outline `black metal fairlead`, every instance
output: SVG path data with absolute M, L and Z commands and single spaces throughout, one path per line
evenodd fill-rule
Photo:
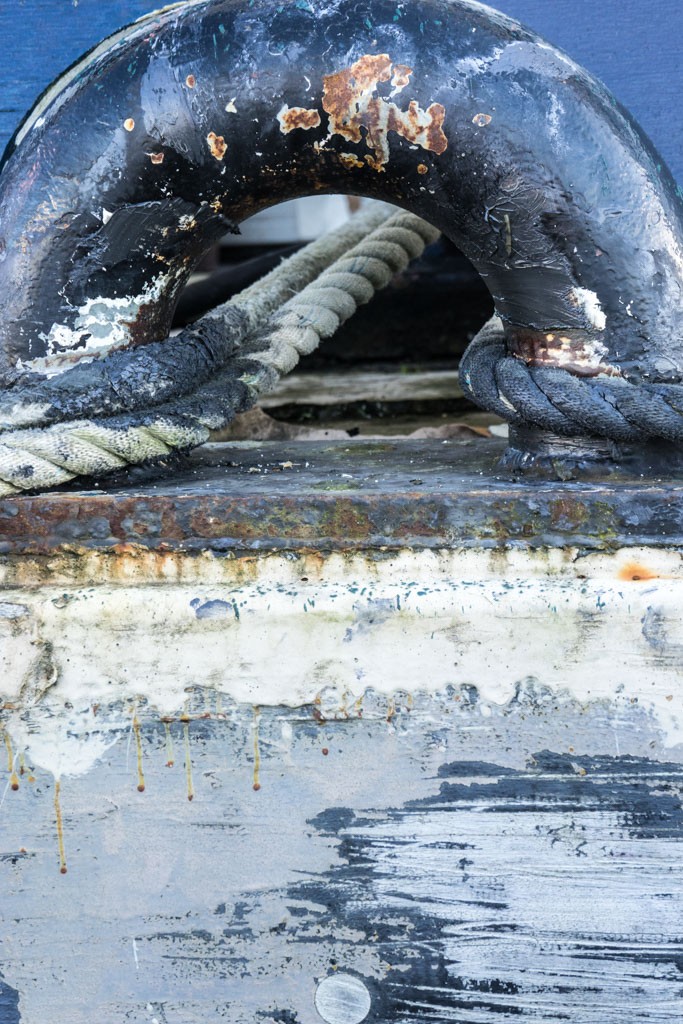
M 299 195 L 345 193 L 385 199 L 416 213 L 443 231 L 475 265 L 492 294 L 503 328 L 503 351 L 470 361 L 465 378 L 473 395 L 520 426 L 631 441 L 651 435 L 676 440 L 683 371 L 683 208 L 681 194 L 647 139 L 605 88 L 566 56 L 505 16 L 466 0 L 360 0 L 189 0 L 143 19 L 101 44 L 50 87 L 21 125 L 4 156 L 0 178 L 0 384 L 22 389 L 39 374 L 62 375 L 77 361 L 165 339 L 180 291 L 195 265 L 226 229 L 259 210 Z M 591 381 L 592 396 L 612 410 L 575 425 L 571 400 L 544 372 Z M 631 384 L 667 409 L 622 429 Z M 513 359 L 527 375 L 516 400 L 508 365 Z

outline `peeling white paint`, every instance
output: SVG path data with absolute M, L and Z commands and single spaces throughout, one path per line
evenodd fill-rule
M 607 323 L 606 315 L 603 310 L 599 298 L 595 292 L 581 287 L 574 287 L 570 294 L 570 301 L 583 310 L 589 323 L 596 329 L 602 332 L 606 329 Z
M 21 618 L 0 623 L 0 674 L 3 700 L 31 713 L 21 732 L 14 717 L 7 726 L 17 746 L 29 743 L 35 762 L 53 771 L 86 770 L 103 750 L 86 742 L 80 763 L 71 750 L 72 738 L 89 729 L 87 708 L 140 700 L 160 714 L 178 715 L 193 687 L 207 687 L 241 704 L 296 707 L 312 703 L 330 687 L 355 701 L 371 689 L 388 697 L 398 691 L 432 693 L 463 686 L 476 688 L 483 706 L 504 707 L 513 700 L 520 684 L 531 676 L 556 695 L 560 715 L 564 700 L 610 708 L 618 714 L 638 705 L 671 746 L 683 741 L 683 621 L 683 575 L 679 554 L 647 551 L 571 561 L 566 554 L 471 552 L 450 553 L 410 552 L 372 565 L 362 558 L 337 555 L 306 565 L 278 556 L 251 561 L 246 582 L 232 564 L 211 559 L 187 559 L 180 574 L 154 579 L 138 564 L 136 576 L 93 585 L 8 588 L 5 601 L 29 609 Z M 26 679 L 35 673 L 36 644 L 51 652 L 49 699 L 28 696 Z
M 18 369 L 40 372 L 49 377 L 62 373 L 76 362 L 87 361 L 105 356 L 108 352 L 126 346 L 132 341 L 131 325 L 136 319 L 142 306 L 156 303 L 173 278 L 167 272 L 157 277 L 137 295 L 117 298 L 101 296 L 89 299 L 77 309 L 72 325 L 54 323 L 48 332 L 40 335 L 47 348 L 47 355 L 17 362 Z
M 122 718 L 107 716 L 106 728 L 101 728 L 91 703 L 87 702 L 77 709 L 67 706 L 62 699 L 49 697 L 22 713 L 14 712 L 5 723 L 5 727 L 17 751 L 24 752 L 30 762 L 48 771 L 57 779 L 80 776 L 90 771 L 111 746 L 116 742 L 126 725 Z
M 552 94 L 550 98 L 550 108 L 547 119 L 550 136 L 556 143 L 560 142 L 563 148 L 565 144 L 562 140 L 562 119 L 565 113 L 564 107 L 556 95 Z

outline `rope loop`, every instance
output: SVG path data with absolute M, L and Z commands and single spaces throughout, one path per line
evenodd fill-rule
M 494 316 L 470 344 L 461 362 L 460 377 L 463 390 L 472 401 L 516 426 L 533 427 L 567 437 L 594 436 L 624 443 L 639 443 L 656 438 L 676 443 L 683 442 L 683 387 L 679 385 L 655 384 L 635 384 L 623 378 L 609 376 L 579 377 L 561 368 L 530 366 L 507 352 L 502 321 Z

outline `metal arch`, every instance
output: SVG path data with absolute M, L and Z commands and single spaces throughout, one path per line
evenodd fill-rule
M 672 180 L 640 130 L 601 85 L 572 61 L 515 22 L 468 0 L 416 0 L 405 6 L 381 0 L 315 0 L 278 4 L 268 0 L 195 0 L 151 15 L 98 47 L 51 88 L 27 119 L 7 153 L 0 177 L 0 376 L 9 385 L 19 372 L 63 369 L 76 358 L 165 338 L 177 296 L 197 260 L 228 225 L 283 199 L 319 192 L 343 192 L 382 198 L 412 210 L 442 229 L 474 263 L 495 299 L 509 351 L 532 365 L 558 367 L 580 376 L 610 375 L 634 382 L 677 383 L 683 375 L 683 334 L 679 323 L 683 291 L 683 207 Z

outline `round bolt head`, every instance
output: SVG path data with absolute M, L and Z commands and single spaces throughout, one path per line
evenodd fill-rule
M 352 975 L 341 973 L 337 973 L 324 978 L 318 986 L 315 995 L 315 1006 L 320 1017 L 328 1024 L 361 1024 L 366 1018 L 371 1008 L 371 998 L 368 989 L 360 979 Z

